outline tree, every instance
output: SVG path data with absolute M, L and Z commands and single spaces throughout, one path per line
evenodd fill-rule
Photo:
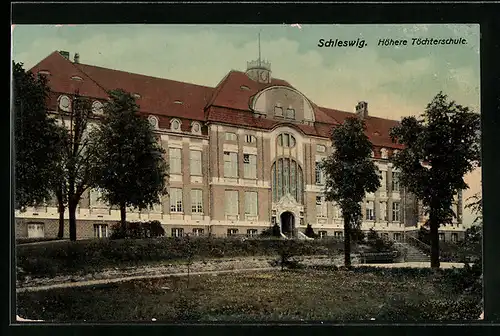
M 116 205 L 120 207 L 121 223 L 123 228 L 126 224 L 126 207 L 133 207 L 142 210 L 157 204 L 161 204 L 161 197 L 167 193 L 166 186 L 167 171 L 168 167 L 162 155 L 166 152 L 158 143 L 149 121 L 138 114 L 138 107 L 133 96 L 122 90 L 111 90 L 109 94 L 110 99 L 104 106 L 104 117 L 93 135 L 100 142 L 98 171 L 99 179 L 97 183 L 103 194 L 102 198 L 111 205 Z
M 351 264 L 350 254 L 351 228 L 359 228 L 362 219 L 361 204 L 367 192 L 375 192 L 380 186 L 380 179 L 375 165 L 371 158 L 372 145 L 364 132 L 366 128 L 364 121 L 355 117 L 350 117 L 345 119 L 343 124 L 333 129 L 331 138 L 334 151 L 332 155 L 322 161 L 320 167 L 324 170 L 326 178 L 325 189 L 325 197 L 327 201 L 334 201 L 339 205 L 342 211 L 344 220 L 344 248 L 345 266 L 350 268 Z
M 482 223 L 482 210 L 483 206 L 481 194 L 479 192 L 466 199 L 471 203 L 469 203 L 464 207 L 469 209 L 473 210 L 472 211 L 476 216 L 472 224 L 478 224 Z
M 48 113 L 47 102 L 50 92 L 45 76 L 36 76 L 30 72 L 26 72 L 23 68 L 23 64 L 13 62 L 14 134 L 15 160 L 15 209 L 24 210 L 26 206 L 40 205 L 51 198 L 51 186 L 57 177 L 55 166 L 59 161 L 61 135 L 60 130 L 55 121 Z
M 396 142 L 405 146 L 403 150 L 391 158 L 395 167 L 401 170 L 401 183 L 423 203 L 425 211 L 429 216 L 428 224 L 430 228 L 431 254 L 431 268 L 439 268 L 439 243 L 438 230 L 440 226 L 450 223 L 456 215 L 451 208 L 454 196 L 460 191 L 468 188 L 463 176 L 477 167 L 480 159 L 480 115 L 450 100 L 441 92 L 435 96 L 419 119 L 413 116 L 403 118 L 400 124 L 391 130 L 391 138 Z
M 69 232 L 71 241 L 76 241 L 76 209 L 84 192 L 95 185 L 96 179 L 97 152 L 99 148 L 98 143 L 95 138 L 89 136 L 93 118 L 91 102 L 88 98 L 80 96 L 77 90 L 72 98 L 70 111 L 66 112 L 61 111 L 59 117 L 62 125 L 66 125 L 64 131 L 64 136 L 61 142 L 62 163 L 58 165 L 56 170 L 59 175 L 59 179 L 54 182 L 53 187 L 55 188 L 60 210 L 60 221 L 64 221 L 64 202 L 67 206 L 69 215 Z

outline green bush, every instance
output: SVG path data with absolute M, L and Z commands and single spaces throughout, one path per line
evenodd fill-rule
M 281 237 L 280 231 L 281 232 L 280 228 L 278 224 L 274 224 L 273 226 L 263 230 L 260 235 L 262 237 Z
M 304 233 L 307 237 L 312 238 L 317 238 L 318 236 L 314 231 L 311 225 L 312 224 L 308 224 L 306 228 Z
M 116 223 L 112 226 L 112 231 L 110 239 L 118 239 L 131 238 L 135 239 L 146 238 L 155 238 L 160 237 L 165 235 L 165 232 L 160 222 L 156 220 L 149 222 L 126 222 L 125 228 L 122 227 L 120 222 Z

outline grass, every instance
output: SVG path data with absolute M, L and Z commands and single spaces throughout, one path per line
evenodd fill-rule
M 481 311 L 479 295 L 458 293 L 445 279 L 455 271 L 447 270 L 433 271 L 429 269 L 406 271 L 395 269 L 361 269 L 345 270 L 326 267 L 316 269 L 309 269 L 251 273 L 239 273 L 214 276 L 192 276 L 187 287 L 187 278 L 172 278 L 141 280 L 122 283 L 80 288 L 55 289 L 48 291 L 19 293 L 17 297 L 17 314 L 26 318 L 57 322 L 134 321 L 151 321 L 154 317 L 158 322 L 207 321 L 299 321 L 303 320 L 356 321 L 375 319 L 379 321 L 421 321 L 477 319 Z
M 59 275 L 81 275 L 101 271 L 107 268 L 120 268 L 181 260 L 186 260 L 188 255 L 192 255 L 193 260 L 200 260 L 227 257 L 260 256 L 276 255 L 284 240 L 268 239 L 251 239 L 243 241 L 239 239 L 211 238 L 192 238 L 188 240 L 173 238 L 158 238 L 154 239 L 129 239 L 119 240 L 97 239 L 72 242 L 68 241 L 30 245 L 17 245 L 16 250 L 17 267 L 23 271 L 17 273 L 18 280 L 22 280 L 24 276 L 37 277 L 53 277 Z M 301 255 L 338 254 L 343 247 L 343 242 L 336 240 L 315 240 L 313 241 L 296 241 L 293 247 L 299 250 Z M 353 254 L 357 248 L 353 246 Z

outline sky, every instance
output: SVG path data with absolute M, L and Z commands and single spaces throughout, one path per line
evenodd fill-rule
M 246 71 L 246 61 L 256 60 L 259 54 L 258 37 L 260 31 L 262 59 L 271 62 L 272 77 L 286 80 L 317 105 L 353 112 L 358 101 L 367 101 L 370 115 L 398 120 L 405 116 L 420 115 L 435 95 L 441 90 L 458 103 L 480 113 L 480 40 L 479 25 L 333 25 L 281 25 L 84 25 L 70 26 L 16 25 L 12 30 L 12 59 L 24 63 L 27 70 L 57 49 L 79 54 L 81 63 L 89 64 L 213 87 L 231 70 Z M 364 47 L 317 47 L 320 39 L 358 40 L 365 40 Z M 412 45 L 412 38 L 465 39 L 467 43 L 456 45 Z M 470 189 L 464 192 L 464 200 L 481 190 L 481 172 L 477 170 L 465 177 Z M 379 39 L 407 40 L 407 46 L 378 46 Z M 471 222 L 474 216 L 465 208 L 464 224 Z

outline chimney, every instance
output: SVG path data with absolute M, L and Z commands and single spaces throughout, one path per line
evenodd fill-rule
M 359 101 L 355 108 L 356 112 L 356 115 L 362 119 L 367 117 L 368 115 L 368 103 L 364 101 Z
M 69 60 L 69 52 L 67 51 L 59 51 L 60 54 L 65 58 Z
M 79 53 L 75 53 L 74 56 L 74 63 L 78 64 L 79 62 Z

